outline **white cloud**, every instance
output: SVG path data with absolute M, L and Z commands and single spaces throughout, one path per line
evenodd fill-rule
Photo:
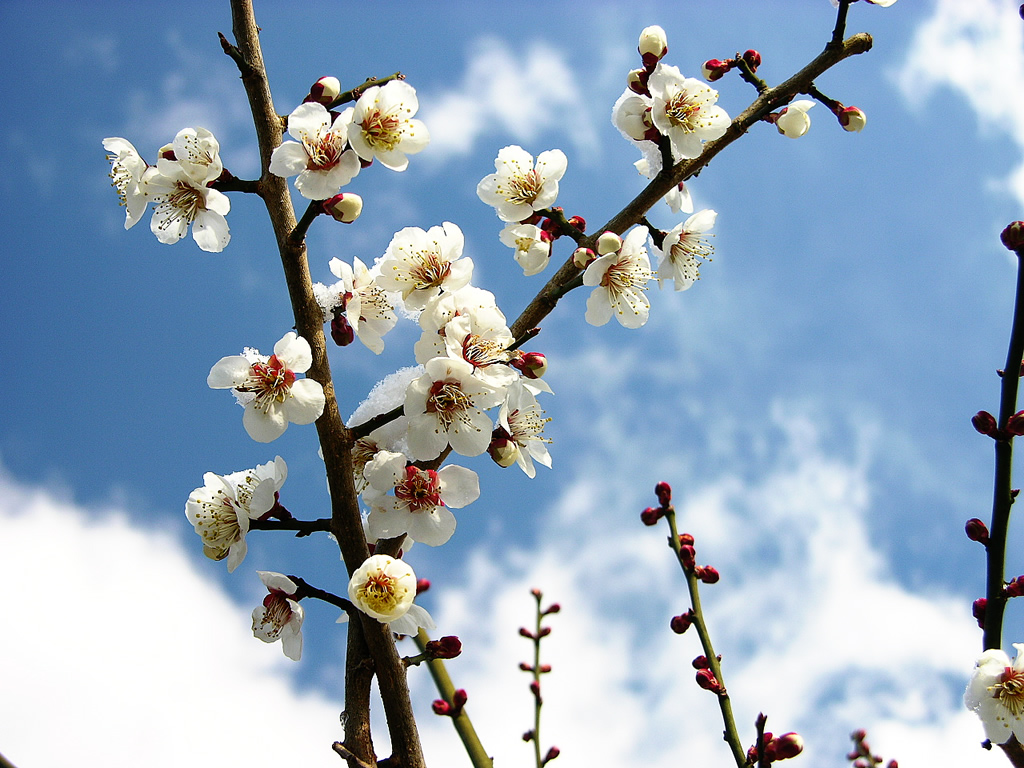
M 431 151 L 443 156 L 468 153 L 479 137 L 488 132 L 501 131 L 523 144 L 531 145 L 542 132 L 561 131 L 579 150 L 593 150 L 597 145 L 593 116 L 588 108 L 580 82 L 561 53 L 541 42 L 534 42 L 520 51 L 514 51 L 504 41 L 488 38 L 475 43 L 462 83 L 450 90 L 421 97 L 422 116 L 431 133 Z M 534 154 L 549 148 L 526 146 Z
M 252 638 L 250 614 L 195 571 L 175 538 L 163 532 L 136 528 L 117 510 L 91 514 L 42 490 L 25 488 L 0 473 L 0 561 L 4 565 L 7 605 L 0 641 L 0 743 L 4 755 L 16 765 L 55 768 L 70 764 L 157 768 L 195 764 L 264 766 L 297 765 L 336 767 L 340 762 L 329 746 L 341 736 L 338 717 L 343 705 L 316 694 L 297 692 L 289 676 L 295 672 L 277 645 L 265 645 Z
M 945 88 L 950 89 L 966 100 L 985 129 L 995 133 L 1008 135 L 1024 153 L 1024 26 L 1018 13 L 1019 3 L 1009 0 L 937 0 L 934 14 L 917 29 L 907 57 L 898 76 L 899 85 L 907 98 L 919 105 L 926 98 Z M 1024 204 L 1024 162 L 1016 168 L 1007 182 L 1013 193 Z

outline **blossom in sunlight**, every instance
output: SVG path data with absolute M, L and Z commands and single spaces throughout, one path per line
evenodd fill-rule
M 141 157 L 133 145 L 125 139 L 117 137 L 104 138 L 102 143 L 111 164 L 111 183 L 117 190 L 121 205 L 126 209 L 125 229 L 129 229 L 140 220 L 147 206 L 148 198 L 144 190 L 144 176 L 157 173 L 155 169 L 148 165 Z
M 185 234 L 191 224 L 193 237 L 200 249 L 209 252 L 221 252 L 231 239 L 225 216 L 230 211 L 230 202 L 227 196 L 192 177 L 182 164 L 161 157 L 155 174 L 146 174 L 146 193 L 155 206 L 151 220 L 151 230 L 160 242 L 170 244 L 178 242 Z
M 371 486 L 363 492 L 363 499 L 371 508 L 367 523 L 371 539 L 391 538 L 406 534 L 415 541 L 431 546 L 439 546 L 448 541 L 455 530 L 456 521 L 449 508 L 461 508 L 476 500 L 480 493 L 478 475 L 471 470 L 455 465 L 447 465 L 438 471 L 423 469 L 408 464 L 403 454 L 381 450 L 364 468 L 364 475 Z
M 503 391 L 474 376 L 474 366 L 465 360 L 438 356 L 424 365 L 424 374 L 409 385 L 406 396 L 404 412 L 408 420 L 408 441 L 413 457 L 419 460 L 428 460 L 437 457 L 449 444 L 456 453 L 466 456 L 478 456 L 486 450 L 490 439 L 491 421 L 483 411 L 499 404 L 504 396 Z
M 219 143 L 210 130 L 199 128 L 186 128 L 178 132 L 173 142 L 160 150 L 157 168 L 162 171 L 166 163 L 177 163 L 187 176 L 198 184 L 205 185 L 218 179 L 223 171 L 223 165 L 219 155 Z
M 983 723 L 986 737 L 995 744 L 1004 744 L 1012 735 L 1024 744 L 1024 643 L 1015 643 L 1016 656 L 1012 664 L 1006 652 L 999 649 L 991 649 L 984 652 L 976 663 L 973 675 L 964 694 L 965 707 L 976 713 Z
M 331 115 L 323 105 L 317 102 L 303 102 L 288 117 L 288 134 L 298 141 L 285 141 L 273 151 L 269 168 L 271 173 L 283 177 L 297 175 L 295 186 L 303 197 L 313 200 L 329 199 L 357 175 L 360 169 L 359 159 L 355 152 L 346 148 L 348 137 L 348 122 L 340 116 L 332 120 Z
M 852 132 L 860 132 L 866 125 L 867 117 L 863 110 L 855 106 L 843 107 L 839 112 L 837 116 L 841 126 L 845 131 Z
M 650 264 L 645 245 L 648 230 L 644 227 L 634 227 L 623 240 L 620 248 L 597 258 L 587 267 L 583 277 L 584 285 L 593 286 L 594 290 L 587 301 L 586 321 L 592 325 L 599 326 L 606 324 L 614 314 L 621 325 L 627 328 L 639 328 L 647 322 L 649 314 L 649 302 L 644 292 L 647 283 L 651 277 Z
M 808 111 L 815 106 L 815 102 L 810 100 L 798 100 L 791 103 L 781 111 L 776 120 L 775 125 L 780 133 L 790 138 L 798 138 L 807 133 L 811 123 Z
M 412 118 L 418 109 L 418 101 L 414 87 L 402 80 L 393 80 L 382 86 L 373 86 L 365 90 L 353 107 L 349 107 L 341 114 L 341 118 L 349 123 L 349 141 L 353 149 L 363 161 L 368 162 L 376 159 L 384 166 L 395 171 L 404 171 L 408 165 L 407 154 L 415 154 L 423 150 L 429 142 L 429 133 L 422 121 Z
M 421 337 L 414 346 L 416 361 L 422 364 L 435 357 L 448 355 L 445 328 L 450 321 L 459 316 L 468 316 L 471 320 L 473 333 L 487 335 L 495 329 L 507 329 L 506 318 L 497 306 L 493 293 L 469 284 L 455 291 L 439 295 L 427 302 L 419 318 L 419 324 L 422 330 Z
M 372 555 L 353 573 L 348 586 L 349 598 L 358 609 L 382 623 L 388 624 L 391 631 L 398 634 L 415 634 L 418 627 L 432 629 L 435 625 L 428 613 L 413 602 L 417 592 L 417 581 L 414 571 L 405 561 L 385 555 Z
M 673 156 L 677 158 L 695 158 L 701 154 L 703 142 L 719 138 L 730 126 L 730 119 L 725 110 L 716 105 L 718 92 L 696 79 L 683 77 L 676 67 L 659 63 L 651 75 L 648 85 L 652 100 L 651 118 L 658 131 L 669 138 Z
M 250 519 L 257 519 L 272 509 L 276 502 L 276 496 L 287 476 L 287 467 L 283 459 L 276 457 L 274 461 L 246 470 L 222 476 L 209 472 L 204 475 L 204 487 L 196 489 L 191 493 L 185 507 L 185 515 L 203 541 L 205 555 L 214 560 L 227 559 L 228 572 L 233 572 L 245 557 L 247 550 L 245 539 Z
M 376 354 L 380 354 L 384 348 L 383 336 L 395 326 L 397 319 L 391 302 L 386 292 L 377 285 L 375 273 L 367 268 L 360 259 L 354 257 L 352 266 L 334 257 L 329 264 L 332 273 L 341 279 L 338 284 L 330 288 L 317 284 L 314 288 L 318 299 L 328 318 L 332 312 L 344 311 L 352 330 L 364 345 Z
M 379 266 L 380 272 L 377 282 L 386 291 L 400 292 L 408 309 L 422 309 L 427 301 L 440 293 L 455 291 L 469 283 L 474 265 L 471 259 L 462 257 L 464 237 L 459 227 L 449 221 L 425 231 L 417 227 L 407 227 L 396 233 L 391 240 Z
M 660 280 L 674 280 L 675 291 L 687 290 L 699 277 L 699 268 L 702 260 L 710 260 L 713 249 L 705 233 L 713 227 L 717 216 L 716 211 L 705 209 L 692 215 L 683 223 L 678 225 L 667 233 L 662 243 L 658 275 Z
M 535 478 L 534 460 L 549 468 L 551 467 L 551 458 L 546 446 L 550 440 L 541 436 L 545 426 L 551 419 L 545 417 L 533 393 L 522 382 L 517 382 L 508 389 L 508 394 L 499 412 L 498 423 L 508 440 L 512 441 L 519 449 L 515 453 L 515 460 L 528 477 Z
M 280 573 L 264 571 L 257 571 L 260 578 L 269 591 L 262 604 L 252 612 L 252 628 L 255 637 L 267 643 L 281 640 L 284 653 L 288 658 L 297 661 L 301 659 L 302 645 L 301 627 L 304 617 L 303 607 L 293 598 L 299 589 L 292 580 Z
M 564 174 L 567 166 L 566 155 L 558 149 L 542 152 L 534 163 L 534 157 L 519 146 L 509 145 L 500 150 L 495 162 L 496 172 L 485 177 L 477 186 L 478 197 L 485 203 L 494 207 L 500 219 L 506 222 L 520 222 L 528 218 L 536 211 L 548 208 L 555 202 L 559 189 L 558 183 Z
M 284 433 L 289 422 L 299 424 L 310 424 L 322 414 L 325 404 L 325 397 L 321 384 L 309 378 L 297 379 L 296 374 L 305 372 L 312 364 L 312 354 L 308 341 L 290 331 L 274 346 L 274 354 L 268 358 L 253 350 L 247 350 L 247 354 L 224 357 L 212 367 L 207 380 L 208 385 L 215 389 L 233 389 L 240 404 L 244 405 L 243 425 L 250 437 L 259 442 L 270 442 Z
M 612 123 L 626 138 L 635 142 L 646 141 L 655 141 L 657 137 L 657 130 L 654 126 L 651 114 L 651 98 L 640 96 L 627 88 L 616 102 L 612 112 Z
M 514 258 L 519 265 L 523 268 L 524 276 L 531 276 L 539 273 L 545 269 L 549 262 L 551 251 L 551 239 L 549 234 L 536 225 L 512 223 L 506 226 L 499 235 L 500 242 L 515 249 Z
M 509 330 L 503 323 L 499 325 L 482 325 L 473 314 L 461 314 L 451 319 L 444 327 L 442 336 L 447 357 L 457 360 L 463 360 L 471 365 L 473 375 L 488 385 L 497 389 L 502 389 L 516 379 L 516 374 L 509 366 L 512 357 L 507 348 L 514 343 L 514 338 Z

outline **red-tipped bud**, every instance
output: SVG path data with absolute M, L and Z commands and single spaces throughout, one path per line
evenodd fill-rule
M 339 346 L 343 347 L 353 343 L 355 336 L 354 331 L 344 315 L 336 314 L 332 320 L 330 330 L 332 340 Z
M 1008 418 L 1006 428 L 1006 432 L 1011 435 L 1017 436 L 1024 435 L 1024 411 L 1019 411 Z
M 581 232 L 585 232 L 586 228 L 586 220 L 581 216 L 575 215 L 567 219 L 567 223 L 579 230 Z
M 532 694 L 536 697 L 540 697 L 540 685 L 538 681 L 535 680 L 530 682 L 529 687 Z
M 548 366 L 545 354 L 537 352 L 528 352 L 512 360 L 510 364 L 519 371 L 526 377 L 532 379 L 538 379 L 543 377 L 547 370 Z
M 691 663 L 694 669 L 706 669 L 710 666 L 708 658 L 703 655 L 695 657 Z
M 706 584 L 716 584 L 720 579 L 720 574 L 716 569 L 710 566 L 704 566 L 695 569 L 695 573 L 700 581 Z
M 686 632 L 692 624 L 694 615 L 691 609 L 685 613 L 671 618 L 670 627 L 675 634 L 682 634 Z
M 965 527 L 966 534 L 969 539 L 987 545 L 989 538 L 989 532 L 985 523 L 981 520 L 977 518 L 972 518 L 966 522 Z
M 749 49 L 742 54 L 743 60 L 753 72 L 756 72 L 762 61 L 760 53 L 753 49 Z
M 526 672 L 533 672 L 534 669 L 532 665 L 526 662 L 522 662 L 518 665 L 520 670 Z
M 887 763 L 887 768 L 899 768 L 898 763 L 894 758 Z
M 662 27 L 655 25 L 644 28 L 640 35 L 638 49 L 646 69 L 653 69 L 666 54 L 668 50 L 666 33 Z
M 694 538 L 691 534 L 687 533 L 679 534 L 679 540 L 680 546 L 693 546 L 695 542 Z
M 573 254 L 573 264 L 579 269 L 585 269 L 592 261 L 596 259 L 596 255 L 594 251 L 588 248 L 581 247 L 576 249 Z
M 1024 595 L 1024 576 L 1018 576 L 1007 584 L 1004 588 L 1004 594 L 1008 597 L 1016 597 Z
M 559 603 L 553 603 L 547 608 L 542 612 L 542 615 L 546 615 L 558 613 L 560 612 L 561 608 Z
M 865 127 L 867 118 L 865 113 L 859 108 L 854 105 L 849 107 L 844 107 L 838 112 L 837 116 L 840 124 L 843 129 L 849 132 L 859 132 Z
M 598 239 L 596 243 L 596 249 L 598 254 L 602 256 L 614 253 L 620 250 L 623 242 L 620 236 L 610 231 L 605 231 Z
M 529 742 L 533 740 L 534 736 L 534 732 L 532 729 L 523 733 L 522 737 L 521 737 L 524 742 Z
M 765 750 L 767 758 L 771 761 L 788 759 L 798 756 L 803 750 L 804 745 L 802 738 L 796 733 L 790 732 L 774 738 L 766 744 Z
M 416 594 L 418 595 L 424 593 L 430 589 L 431 583 L 428 579 L 421 578 L 416 581 Z
M 442 716 L 446 716 L 450 714 L 452 709 L 450 704 L 442 699 L 437 699 L 432 702 L 432 708 L 435 714 Z
M 164 159 L 172 161 L 172 162 L 177 160 L 172 144 L 167 144 L 160 148 L 157 153 L 158 159 Z
M 699 687 L 714 693 L 719 693 L 723 690 L 721 684 L 709 669 L 702 669 L 697 671 L 695 678 Z
M 461 654 L 462 646 L 460 639 L 456 636 L 445 636 L 437 640 L 429 641 L 425 647 L 426 652 L 434 659 L 452 659 L 457 657 Z
M 464 689 L 456 689 L 452 697 L 455 707 L 460 710 L 464 707 L 468 699 L 468 695 Z
M 341 193 L 323 202 L 322 206 L 325 213 L 333 217 L 336 221 L 344 223 L 352 223 L 360 216 L 363 206 L 362 198 L 358 195 L 353 193 Z
M 520 636 L 530 639 L 536 639 L 533 633 L 525 627 L 520 627 L 519 632 Z
M 1000 236 L 1001 241 L 1005 247 L 1012 251 L 1019 252 L 1024 246 L 1024 221 L 1015 221 L 1005 227 Z
M 540 638 L 550 635 L 552 631 L 550 627 L 541 627 L 537 633 L 537 637 Z
M 559 748 L 553 745 L 547 752 L 543 759 L 541 764 L 543 765 L 553 760 L 559 756 L 560 752 Z
M 680 553 L 679 558 L 685 571 L 693 571 L 695 567 L 695 548 L 691 545 L 685 545 L 680 547 Z
M 716 59 L 712 59 L 705 62 L 702 66 L 702 74 L 704 78 L 710 82 L 716 81 L 720 79 L 734 66 L 732 61 L 724 61 Z
M 654 491 L 662 508 L 666 508 L 670 505 L 672 496 L 672 490 L 670 485 L 665 482 L 660 482 L 656 484 Z
M 979 598 L 972 603 L 972 614 L 977 621 L 979 628 L 984 628 L 986 610 L 987 608 L 987 598 Z
M 303 100 L 306 102 L 316 102 L 328 107 L 340 94 L 340 83 L 338 79 L 332 76 L 325 76 L 316 81 L 311 87 L 308 96 Z
M 984 435 L 993 436 L 997 433 L 997 423 L 995 417 L 986 411 L 982 410 L 972 417 L 971 421 L 976 431 Z
M 663 510 L 657 508 L 649 507 L 643 510 L 640 514 L 640 518 L 643 524 L 647 526 L 655 526 L 663 515 Z
M 551 672 L 552 668 L 551 664 L 544 664 L 539 667 L 537 671 L 541 674 L 546 674 Z
M 533 588 L 532 590 L 531 588 L 531 593 L 535 598 L 539 600 L 542 596 L 542 591 L 538 588 Z
M 492 433 L 492 438 L 487 450 L 489 455 L 495 463 L 502 467 L 508 467 L 516 463 L 520 455 L 520 448 L 504 428 L 498 427 Z
M 648 87 L 648 83 L 650 72 L 644 69 L 631 70 L 627 77 L 627 85 L 628 89 L 640 95 L 649 95 Z

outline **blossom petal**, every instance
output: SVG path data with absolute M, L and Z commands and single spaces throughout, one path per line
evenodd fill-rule
M 257 407 L 254 402 L 250 402 L 245 408 L 243 416 L 243 425 L 251 438 L 258 442 L 270 442 L 281 436 L 287 428 L 288 420 L 280 407 L 273 407 L 265 412 Z
M 312 423 L 322 415 L 325 405 L 325 397 L 322 385 L 313 379 L 304 378 L 294 382 L 289 390 L 290 396 L 283 404 L 284 416 L 292 423 L 303 425 Z
M 240 355 L 222 357 L 211 369 L 206 382 L 210 388 L 218 389 L 233 388 L 244 383 L 251 369 L 251 364 L 246 358 Z

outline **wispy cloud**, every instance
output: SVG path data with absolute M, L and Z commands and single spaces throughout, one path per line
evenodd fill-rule
M 517 52 L 502 40 L 487 38 L 476 42 L 470 53 L 468 65 L 460 83 L 452 89 L 426 95 L 421 99 L 424 120 L 431 132 L 431 150 L 443 156 L 466 154 L 472 150 L 477 140 L 486 133 L 499 132 L 525 144 L 535 154 L 544 149 L 530 146 L 543 132 L 561 131 L 578 150 L 592 149 L 597 144 L 592 115 L 587 105 L 582 84 L 561 53 L 542 42 L 533 42 Z
M 918 104 L 942 89 L 952 90 L 969 104 L 983 127 L 992 133 L 1007 135 L 1016 143 L 1024 156 L 1024 27 L 1018 14 L 1018 3 L 1010 0 L 937 0 L 933 15 L 918 28 L 898 78 L 899 85 L 907 98 Z M 1008 185 L 1019 201 L 1024 202 L 1024 161 L 1007 178 Z

